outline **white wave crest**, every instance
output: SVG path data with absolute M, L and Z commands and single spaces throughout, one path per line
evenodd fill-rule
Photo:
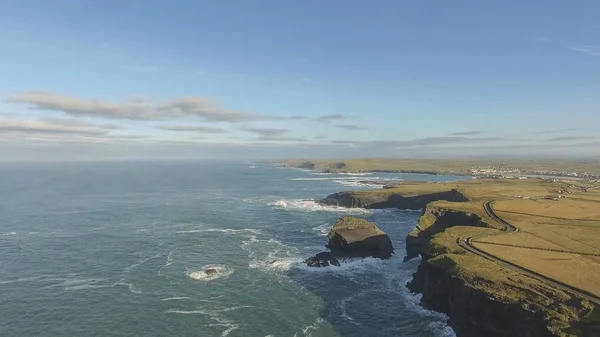
M 168 253 L 165 264 L 158 270 L 157 275 L 161 276 L 162 270 L 170 266 L 174 261 L 173 255 L 176 249 L 174 249 Z
M 138 294 L 144 293 L 132 283 L 128 283 L 120 281 L 114 284 L 115 285 L 120 285 L 127 286 L 128 289 L 131 293 Z
M 312 175 L 327 176 L 337 175 L 356 176 L 367 176 L 372 175 L 375 173 L 373 172 L 366 172 L 352 173 L 340 172 L 336 173 L 322 172 L 313 172 Z
M 191 279 L 201 281 L 210 281 L 229 276 L 235 271 L 229 268 L 222 265 L 212 264 L 210 265 L 206 265 L 202 267 L 202 270 L 198 271 L 191 271 L 187 272 L 187 276 Z M 215 269 L 217 273 L 209 273 L 205 272 L 210 269 Z
M 348 179 L 350 180 L 333 180 L 333 182 L 340 184 L 347 187 L 364 187 L 376 189 L 381 188 L 383 188 L 383 184 L 377 184 L 365 182 L 361 182 L 360 180 L 352 180 Z
M 73 291 L 93 289 L 109 288 L 117 286 L 126 286 L 131 293 L 140 294 L 143 292 L 132 283 L 126 283 L 124 278 L 112 283 L 104 283 L 108 279 L 101 278 L 99 279 L 77 279 L 65 280 L 61 283 L 49 286 L 46 288 L 60 287 L 64 287 L 64 291 Z
M 297 256 L 299 256 L 299 250 L 295 247 L 289 246 L 276 239 L 258 239 L 255 235 L 248 240 L 242 241 L 241 248 L 247 252 L 251 260 L 248 265 L 251 269 L 259 269 L 265 271 L 282 271 L 289 270 L 292 264 L 303 261 Z
M 313 212 L 333 212 L 337 213 L 360 214 L 369 214 L 372 212 L 366 209 L 356 208 L 348 208 L 336 206 L 327 205 L 323 205 L 318 203 L 314 200 L 308 199 L 292 199 L 290 200 L 280 200 L 273 202 L 269 203 L 268 205 L 276 207 L 282 209 L 294 211 Z
M 26 277 L 17 279 L 9 280 L 0 280 L 0 285 L 1 285 L 24 282 L 31 282 L 40 281 L 44 282 L 49 281 L 63 281 L 68 280 L 63 277 L 59 277 L 59 275 L 37 275 L 39 276 Z M 78 274 L 73 273 L 71 274 L 67 274 L 66 276 L 74 276 Z
M 334 176 L 329 176 L 329 177 L 309 178 L 304 177 L 298 178 L 293 178 L 290 180 L 295 181 L 327 181 L 334 180 L 332 181 L 339 180 L 361 180 L 355 176 L 346 177 Z M 373 177 L 370 179 L 379 179 L 379 177 Z
M 111 287 L 115 285 L 115 283 L 107 284 L 101 284 L 107 279 L 102 278 L 98 279 L 78 279 L 64 280 L 62 283 L 49 286 L 50 288 L 55 287 L 64 287 L 64 291 L 81 290 L 101 288 Z
M 295 181 L 323 181 L 335 179 L 331 177 L 327 177 L 329 178 L 293 178 L 290 180 Z
M 362 172 L 358 173 L 337 173 L 341 175 L 356 176 L 367 176 L 372 175 L 375 173 L 373 172 Z
M 182 234 L 195 233 L 199 233 L 216 232 L 230 234 L 245 234 L 249 233 L 256 234 L 262 234 L 261 230 L 256 229 L 246 228 L 239 229 L 223 228 L 207 228 L 203 229 L 185 230 L 177 231 L 177 233 Z
M 13 231 L 14 232 L 7 232 L 2 234 L 2 236 L 7 236 L 16 235 L 17 233 Z
M 204 315 L 209 319 L 217 323 L 206 324 L 205 326 L 210 327 L 221 327 L 226 329 L 221 332 L 221 336 L 224 337 L 228 336 L 231 332 L 239 328 L 239 324 L 232 320 L 222 315 L 223 312 L 227 312 L 244 308 L 249 308 L 252 306 L 238 306 L 234 307 L 217 309 L 203 309 L 191 310 L 169 309 L 165 312 L 169 314 L 194 315 Z
M 202 310 L 185 310 L 173 309 L 169 309 L 164 313 L 180 314 L 184 315 L 199 314 L 203 315 L 206 312 Z
M 332 226 L 331 224 L 326 223 L 312 228 L 314 230 L 320 233 L 321 235 L 326 236 L 329 232 L 331 230 Z
M 156 254 L 154 255 L 140 260 L 136 263 L 131 265 L 131 266 L 124 268 L 124 272 L 130 272 L 134 269 L 144 264 L 149 261 L 156 259 L 164 255 L 162 254 Z
M 285 259 L 265 260 L 261 260 L 263 261 L 256 260 L 249 263 L 249 268 L 262 270 L 267 271 L 287 271 L 291 269 L 295 265 L 299 264 L 303 262 L 303 260 L 299 258 L 283 258 Z
M 190 297 L 168 297 L 170 298 L 165 298 L 161 300 L 163 301 L 170 301 L 183 300 L 190 299 Z
M 316 267 L 308 267 L 301 259 L 300 263 L 293 264 L 292 267 L 310 273 L 334 273 L 349 276 L 361 274 L 367 271 L 371 273 L 378 272 L 383 273 L 387 273 L 390 267 L 396 263 L 395 260 L 401 259 L 395 256 L 391 259 L 387 260 L 383 260 L 376 258 L 339 258 L 340 266 Z
M 348 297 L 344 298 L 338 302 L 338 307 L 342 312 L 340 316 L 351 323 L 357 325 L 361 325 L 361 324 L 357 322 L 347 313 L 347 309 L 348 303 L 363 295 L 368 291 L 364 289 L 364 291 L 354 294 Z
M 318 317 L 313 323 L 302 328 L 301 327 L 302 332 L 305 336 L 309 336 L 313 335 L 311 333 L 312 331 L 316 331 L 319 327 L 324 321 L 322 318 Z

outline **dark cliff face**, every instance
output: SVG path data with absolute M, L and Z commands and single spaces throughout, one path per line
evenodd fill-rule
M 460 256 L 459 251 L 448 252 L 448 247 L 438 245 L 435 239 L 436 235 L 453 226 L 487 226 L 478 215 L 430 206 L 424 210 L 422 219 L 426 218 L 427 227 L 421 230 L 417 227 L 407 238 L 407 258 L 421 254 L 421 262 L 411 281 L 406 285 L 410 290 L 423 295 L 421 302 L 424 307 L 447 314 L 458 337 L 519 337 L 600 336 L 600 328 L 580 320 L 588 310 L 581 300 L 565 294 L 559 296 L 541 288 L 527 295 L 508 297 L 496 296 L 500 293 L 506 292 L 511 293 L 513 288 L 518 288 L 519 284 L 510 284 L 510 277 L 505 281 L 492 281 L 477 273 L 475 277 L 465 277 L 463 272 L 458 272 L 457 264 L 452 256 Z M 476 256 L 471 256 L 472 259 L 483 259 L 481 263 L 487 263 L 486 268 L 493 270 L 499 274 L 506 273 L 499 265 Z M 556 313 L 567 307 L 571 308 L 553 317 Z M 576 327 L 577 332 L 571 336 L 572 331 L 570 327 Z
M 364 258 L 365 257 L 371 257 L 383 259 L 387 259 L 391 258 L 394 251 L 391 240 L 387 234 L 383 234 L 371 236 L 358 241 L 350 242 L 341 234 L 335 233 L 329 240 L 327 246 L 335 256 L 358 257 Z
M 422 262 L 412 281 L 407 285 L 411 291 L 423 294 L 422 305 L 426 308 L 447 314 L 458 337 L 548 337 L 557 336 L 549 331 L 543 314 L 538 308 L 525 306 L 517 302 L 504 302 L 490 297 L 490 295 L 469 285 L 465 280 L 455 276 L 447 270 L 429 262 L 432 257 L 424 256 Z
M 336 222 L 328 234 L 328 242 L 326 246 L 335 256 L 358 257 L 371 257 L 385 259 L 390 259 L 394 251 L 391 240 L 388 235 L 376 226 L 375 224 L 359 218 L 353 217 L 343 217 Z
M 443 192 L 419 195 L 415 196 L 404 196 L 397 193 L 390 192 L 370 193 L 341 192 L 330 195 L 319 201 L 319 203 L 351 208 L 359 208 L 378 209 L 389 208 L 410 209 L 415 210 L 425 208 L 427 204 L 433 201 L 444 200 L 448 201 L 461 202 L 468 201 L 465 195 L 453 188 L 452 190 Z

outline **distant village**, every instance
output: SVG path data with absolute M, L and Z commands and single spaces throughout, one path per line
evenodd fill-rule
M 591 180 L 596 182 L 600 182 L 600 172 L 579 172 L 557 171 L 535 170 L 529 171 L 523 171 L 519 168 L 495 166 L 482 166 L 478 167 L 472 167 L 466 173 L 479 177 L 502 179 L 516 178 L 521 179 L 534 178 L 573 178 L 579 180 Z

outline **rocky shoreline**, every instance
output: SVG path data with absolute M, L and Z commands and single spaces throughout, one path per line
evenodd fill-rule
M 490 337 L 569 336 L 568 330 L 574 336 L 591 336 L 597 332 L 596 327 L 591 328 L 580 321 L 583 316 L 594 309 L 592 304 L 559 290 L 476 255 L 468 253 L 456 244 L 458 237 L 455 231 L 492 227 L 477 214 L 436 206 L 435 201 L 463 202 L 468 201 L 468 197 L 455 188 L 444 192 L 405 196 L 392 192 L 341 192 L 330 195 L 318 202 L 342 207 L 377 208 L 423 209 L 419 223 L 406 239 L 406 260 L 421 256 L 420 266 L 407 286 L 411 291 L 422 294 L 422 305 L 426 308 L 447 314 L 451 324 L 459 337 L 484 336 Z

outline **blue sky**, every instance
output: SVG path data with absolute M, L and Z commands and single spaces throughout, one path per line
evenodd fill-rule
M 398 157 L 543 156 L 600 156 L 600 4 L 596 1 L 387 1 L 302 1 L 248 0 L 228 1 L 4 0 L 0 5 L 2 60 L 0 67 L 0 160 L 137 158 L 274 157 L 353 157 L 376 156 Z

